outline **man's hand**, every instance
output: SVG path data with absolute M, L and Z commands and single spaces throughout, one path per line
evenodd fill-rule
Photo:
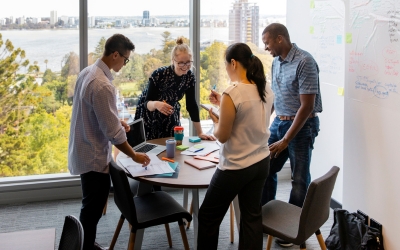
M 147 166 L 150 162 L 150 158 L 145 153 L 141 153 L 135 152 L 135 156 L 136 157 L 132 158 L 135 162 L 143 164 L 143 167 Z
M 130 130 L 130 126 L 123 120 L 121 120 L 121 125 L 124 127 L 125 131 L 125 132 L 129 132 Z
M 271 158 L 277 158 L 282 151 L 286 149 L 289 143 L 285 137 L 282 138 L 282 139 L 270 145 L 269 144 L 270 155 L 271 153 Z
M 220 106 L 221 96 L 222 95 L 213 90 L 211 90 L 211 92 L 209 96 L 209 101 L 213 104 L 219 106 Z
M 216 139 L 213 135 L 209 135 L 204 133 L 202 133 L 198 135 L 198 137 L 204 140 L 208 140 L 215 141 Z

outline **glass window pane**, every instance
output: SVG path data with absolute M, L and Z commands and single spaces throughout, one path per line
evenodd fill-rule
M 0 69 L 0 177 L 17 176 L 68 172 L 67 165 L 67 153 L 69 133 L 69 123 L 71 111 L 71 94 L 79 68 L 79 7 L 78 3 L 72 5 L 69 1 L 43 0 L 34 1 L 28 0 L 9 1 L 0 8 L 0 64 L 4 71 Z
M 211 89 L 214 89 L 221 94 L 229 85 L 229 79 L 225 70 L 224 57 L 224 53 L 226 49 L 230 44 L 238 42 L 247 43 L 252 50 L 254 55 L 258 56 L 263 63 L 265 72 L 267 76 L 267 80 L 270 80 L 269 74 L 273 58 L 269 54 L 264 51 L 264 46 L 262 42 L 262 32 L 269 23 L 278 22 L 285 24 L 286 16 L 286 1 L 273 1 L 257 0 L 253 1 L 243 0 L 223 0 L 219 1 L 207 0 L 201 0 L 200 44 L 201 48 L 200 57 L 200 103 L 209 103 L 208 97 Z M 209 118 L 206 110 L 201 110 L 201 123 L 204 131 L 209 131 L 212 127 L 212 122 Z
M 130 56 L 130 62 L 117 74 L 113 73 L 115 77 L 113 82 L 118 91 L 118 102 L 117 104 L 120 118 L 128 121 L 134 119 L 139 98 L 143 91 L 147 88 L 149 79 L 153 71 L 163 66 L 170 66 L 172 62 L 171 57 L 171 51 L 175 43 L 176 38 L 182 36 L 189 41 L 189 2 L 173 0 L 170 1 L 158 0 L 151 1 L 119 0 L 113 2 L 113 6 L 119 6 L 122 8 L 109 8 L 109 2 L 103 0 L 97 1 L 89 1 L 88 7 L 89 17 L 88 45 L 89 55 L 89 65 L 102 56 L 105 40 L 116 33 L 120 33 L 128 37 L 135 44 L 135 51 Z M 186 107 L 185 96 L 179 102 L 181 106 L 180 119 L 182 125 L 185 129 L 185 134 L 189 134 L 189 117 Z

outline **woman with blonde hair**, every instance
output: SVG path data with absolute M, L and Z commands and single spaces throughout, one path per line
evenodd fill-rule
M 192 52 L 189 46 L 183 42 L 183 38 L 179 37 L 176 41 L 176 44 L 171 53 L 171 65 L 162 67 L 154 71 L 149 79 L 148 85 L 139 98 L 135 119 L 143 118 L 146 132 L 146 137 L 148 140 L 174 136 L 174 126 L 180 126 L 180 100 L 186 95 L 186 108 L 190 116 L 198 135 L 202 139 L 206 139 L 215 140 L 213 136 L 204 134 L 200 124 L 199 109 L 195 99 L 195 87 L 196 81 L 195 76 L 192 70 L 193 57 Z

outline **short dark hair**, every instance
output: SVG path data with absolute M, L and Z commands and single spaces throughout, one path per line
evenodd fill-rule
M 271 38 L 275 39 L 280 35 L 285 38 L 288 42 L 290 42 L 290 38 L 289 33 L 287 29 L 283 24 L 277 23 L 272 23 L 266 27 L 262 33 L 262 35 L 263 35 L 268 32 Z
M 105 44 L 104 56 L 108 56 L 114 52 L 116 51 L 120 53 L 124 53 L 127 51 L 133 51 L 135 48 L 134 44 L 132 43 L 130 39 L 125 36 L 121 34 L 114 34 L 114 35 L 107 39 L 107 40 Z

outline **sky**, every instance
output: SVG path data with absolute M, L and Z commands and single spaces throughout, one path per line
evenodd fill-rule
M 115 0 L 111 1 L 107 0 L 88 0 L 88 10 L 89 16 L 142 16 L 144 10 L 149 10 L 151 16 L 164 15 L 188 15 L 189 4 L 189 0 Z M 59 17 L 63 15 L 70 16 L 79 16 L 79 0 L 15 0 L 13 1 L 3 1 L 0 4 L 0 18 L 12 16 L 15 18 L 23 16 L 28 17 L 50 17 L 50 10 L 56 10 Z M 228 11 L 234 0 L 201 0 L 201 15 L 228 15 Z M 260 8 L 260 14 L 265 15 L 286 15 L 286 0 L 249 0 L 249 2 L 257 4 Z

